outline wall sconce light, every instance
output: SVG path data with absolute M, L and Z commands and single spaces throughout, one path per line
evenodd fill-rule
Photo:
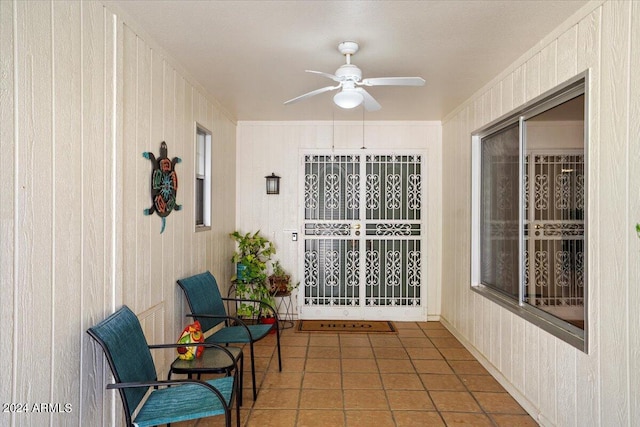
M 270 176 L 266 176 L 266 193 L 269 194 L 279 194 L 279 186 L 280 177 L 275 175 L 272 171 L 272 173 Z

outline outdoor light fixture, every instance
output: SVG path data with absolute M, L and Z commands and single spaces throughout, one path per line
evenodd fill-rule
M 279 194 L 279 185 L 280 177 L 275 175 L 272 171 L 272 173 L 270 176 L 266 176 L 266 193 L 269 194 Z
M 358 106 L 363 102 L 364 98 L 362 94 L 354 90 L 343 90 L 337 93 L 333 98 L 335 104 L 342 108 L 347 109 L 354 108 Z

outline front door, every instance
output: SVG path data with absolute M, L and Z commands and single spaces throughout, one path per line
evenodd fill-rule
M 423 225 L 424 153 L 395 154 L 333 151 L 329 153 L 304 153 L 304 205 L 303 230 L 304 244 L 301 248 L 304 270 L 299 296 L 299 318 L 306 319 L 426 320 L 426 305 L 423 279 L 426 265 L 422 248 Z

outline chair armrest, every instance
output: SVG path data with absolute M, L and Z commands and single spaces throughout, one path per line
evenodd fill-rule
M 235 316 L 231 316 L 227 315 L 223 316 L 219 315 L 203 314 L 196 314 L 190 313 L 185 315 L 188 317 L 194 317 L 213 318 L 228 319 L 232 320 L 237 323 L 241 326 L 244 327 L 247 333 L 253 342 L 253 337 L 246 323 L 239 318 Z
M 237 364 L 237 360 L 233 356 L 229 350 L 219 344 L 209 343 L 201 342 L 203 343 L 184 343 L 180 344 L 176 343 L 164 344 L 158 344 L 148 345 L 148 349 L 155 349 L 174 348 L 192 346 L 201 346 L 207 348 L 216 348 L 223 351 L 230 359 L 236 371 L 238 370 Z
M 218 389 L 204 381 L 189 379 L 177 379 L 175 380 L 162 380 L 138 382 L 120 383 L 113 383 L 107 384 L 106 389 L 113 389 L 135 388 L 146 387 L 153 387 L 177 385 L 190 384 L 196 384 L 208 389 L 217 396 L 222 404 L 227 410 L 229 409 L 224 397 Z
M 270 309 L 277 321 L 278 317 L 277 312 L 274 306 L 263 301 L 254 299 L 238 298 L 223 298 L 225 297 L 221 298 L 223 301 L 232 301 L 247 302 L 251 302 L 260 304 L 261 306 L 265 306 Z

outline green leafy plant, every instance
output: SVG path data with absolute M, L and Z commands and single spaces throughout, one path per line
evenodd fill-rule
M 237 242 L 237 247 L 232 257 L 231 261 L 236 264 L 236 274 L 231 278 L 236 287 L 236 294 L 237 298 L 257 300 L 273 305 L 274 300 L 270 293 L 270 289 L 267 283 L 267 276 L 268 264 L 276 249 L 269 240 L 260 235 L 260 231 L 243 234 L 238 231 L 234 231 L 229 236 Z M 237 308 L 237 314 L 246 317 L 252 317 L 267 314 L 261 304 L 249 302 L 241 302 Z
M 272 294 L 290 292 L 298 287 L 299 283 L 293 284 L 291 282 L 291 277 L 284 269 L 281 265 L 279 261 L 275 261 L 273 265 L 273 270 L 272 274 L 268 277 L 270 285 L 270 289 Z
M 637 236 L 640 238 L 640 223 L 637 223 L 636 226 L 635 230 L 636 229 Z

